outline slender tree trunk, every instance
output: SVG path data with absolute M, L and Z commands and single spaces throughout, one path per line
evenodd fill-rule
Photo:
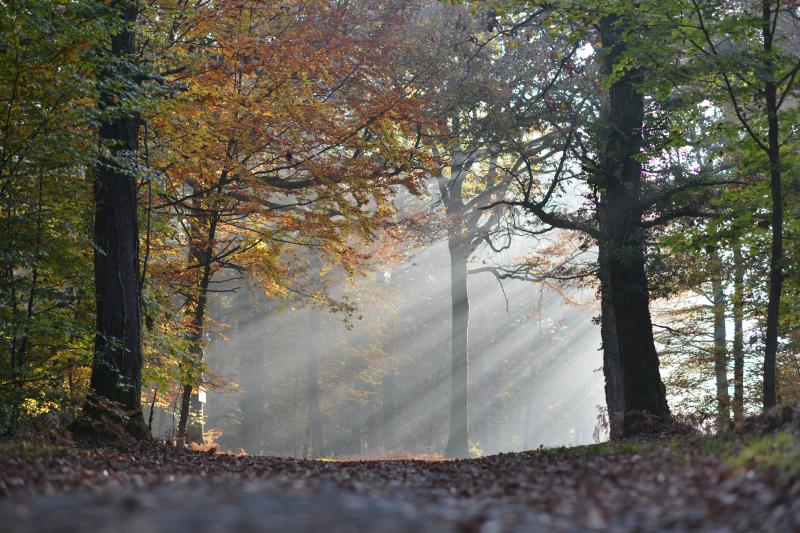
M 733 313 L 734 325 L 734 335 L 732 348 L 734 365 L 734 391 L 733 410 L 734 420 L 738 423 L 744 419 L 744 332 L 743 328 L 744 316 L 744 267 L 741 244 L 736 243 L 733 250 L 734 274 Z
M 95 167 L 94 204 L 94 252 L 96 319 L 95 351 L 90 382 L 92 396 L 116 402 L 131 413 L 130 429 L 134 434 L 147 435 L 141 408 L 141 374 L 142 366 L 139 282 L 139 250 L 137 212 L 137 179 L 125 162 L 137 161 L 140 118 L 137 113 L 112 109 L 119 104 L 118 86 L 129 84 L 134 74 L 126 66 L 136 51 L 134 27 L 138 14 L 138 4 L 132 2 L 114 2 L 113 6 L 121 15 L 122 28 L 111 37 L 110 62 L 99 75 L 101 113 L 110 115 L 102 120 L 99 127 L 99 142 L 109 155 L 100 158 Z M 91 399 L 85 411 L 92 417 L 103 411 Z
M 605 186 L 608 245 L 606 250 L 608 283 L 623 374 L 625 413 L 622 433 L 627 436 L 659 429 L 670 420 L 664 386 L 660 376 L 658 355 L 655 348 L 649 306 L 649 290 L 645 267 L 645 237 L 639 209 L 641 186 L 641 164 L 637 159 L 641 152 L 644 111 L 644 99 L 637 86 L 641 73 L 630 69 L 617 78 L 610 87 L 606 124 L 605 143 L 601 159 L 602 177 Z M 605 70 L 609 76 L 625 50 L 625 45 L 615 26 L 616 16 L 607 16 L 601 21 L 599 28 L 604 50 Z
M 777 404 L 776 359 L 778 345 L 780 304 L 783 278 L 783 208 L 781 154 L 779 135 L 778 102 L 778 88 L 774 80 L 774 69 L 771 57 L 772 51 L 772 0 L 762 0 L 763 37 L 766 69 L 769 75 L 764 87 L 764 94 L 767 114 L 768 136 L 768 151 L 772 213 L 771 227 L 772 237 L 769 276 L 769 287 L 764 360 L 763 395 L 763 409 L 769 409 Z
M 157 400 L 157 389 L 155 389 L 150 404 L 149 415 L 147 424 L 148 430 L 152 433 L 152 427 L 154 415 L 155 404 Z
M 450 239 L 449 244 L 451 275 L 451 382 L 450 425 L 449 436 L 444 455 L 455 458 L 467 458 L 469 453 L 468 369 L 469 364 L 468 343 L 469 313 L 469 302 L 467 288 L 467 263 L 468 255 L 461 244 Z
M 717 417 L 717 425 L 718 431 L 722 431 L 730 427 L 730 401 L 727 371 L 727 343 L 725 310 L 726 306 L 724 287 L 718 274 L 712 281 L 714 326 L 714 363 L 716 383 Z M 720 264 L 718 256 L 714 262 Z
M 203 405 L 199 397 L 199 391 L 195 390 L 194 384 L 200 379 L 200 368 L 204 357 L 203 348 L 204 327 L 209 285 L 211 280 L 212 273 L 213 251 L 218 221 L 218 214 L 212 214 L 208 223 L 207 238 L 202 249 L 195 245 L 191 245 L 189 254 L 194 260 L 194 264 L 201 268 L 201 272 L 196 292 L 196 301 L 186 309 L 191 315 L 189 338 L 189 351 L 191 358 L 183 363 L 184 381 L 181 402 L 181 409 L 177 433 L 177 441 L 182 444 L 187 439 L 191 442 L 202 443 L 204 431 L 203 422 Z M 190 424 L 190 412 L 193 416 Z
M 317 458 L 325 456 L 325 450 L 323 436 L 323 421 L 320 403 L 318 368 L 319 347 L 315 341 L 309 344 L 307 355 L 308 377 L 308 416 L 310 431 L 312 457 Z M 314 332 L 318 332 L 320 325 L 320 318 L 318 315 L 319 311 L 310 310 L 309 329 L 309 333 L 314 339 Z

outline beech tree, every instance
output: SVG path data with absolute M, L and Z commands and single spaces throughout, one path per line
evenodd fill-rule
M 511 31 L 495 32 L 495 18 L 490 12 L 473 13 L 463 6 L 445 6 L 434 3 L 422 3 L 408 28 L 406 62 L 410 70 L 418 72 L 423 92 L 429 102 L 425 113 L 434 118 L 437 128 L 424 134 L 425 142 L 439 162 L 437 171 L 431 177 L 435 184 L 434 204 L 441 207 L 443 237 L 447 242 L 450 260 L 451 332 L 451 363 L 450 434 L 445 454 L 454 457 L 468 457 L 469 439 L 469 310 L 468 275 L 489 271 L 469 268 L 470 259 L 479 248 L 500 250 L 506 244 L 494 244 L 507 234 L 506 211 L 498 202 L 507 196 L 517 170 L 526 165 L 534 166 L 555 149 L 560 131 L 539 131 L 545 117 L 559 114 L 558 110 L 549 106 L 548 93 L 574 71 L 574 49 L 562 52 L 569 45 L 548 35 L 539 27 L 521 24 Z
M 670 123 L 663 111 L 676 105 L 665 97 L 673 92 L 658 85 L 667 70 L 658 70 L 676 50 L 660 43 L 670 25 L 671 5 L 661 10 L 622 2 L 566 2 L 557 6 L 532 2 L 525 5 L 541 7 L 549 23 L 568 29 L 576 41 L 593 47 L 607 93 L 599 102 L 600 113 L 564 147 L 562 161 L 551 162 L 552 177 L 530 168 L 520 173 L 518 198 L 506 203 L 526 208 L 544 225 L 584 233 L 599 245 L 598 271 L 602 305 L 602 333 L 609 408 L 624 402 L 620 431 L 624 435 L 650 431 L 669 423 L 670 414 L 661 377 L 650 315 L 650 294 L 648 236 L 652 230 L 679 218 L 697 216 L 699 209 L 683 192 L 721 185 L 707 173 L 695 173 L 681 165 L 664 164 L 663 155 L 673 149 L 660 133 Z M 558 207 L 566 186 L 584 180 L 586 203 L 582 209 L 570 211 Z M 638 31 L 644 19 L 649 20 L 644 31 Z
M 593 128 L 590 147 L 593 157 L 577 135 L 566 143 L 552 177 L 543 184 L 537 169 L 529 168 L 519 174 L 519 197 L 506 203 L 530 210 L 544 225 L 585 233 L 598 242 L 600 252 L 599 271 L 602 298 L 604 363 L 609 407 L 624 400 L 621 434 L 631 435 L 666 423 L 670 417 L 660 373 L 650 317 L 645 242 L 646 231 L 655 221 L 644 221 L 643 215 L 656 202 L 643 196 L 641 153 L 645 146 L 643 135 L 645 104 L 642 88 L 642 67 L 628 62 L 635 47 L 627 30 L 637 17 L 631 5 L 577 5 L 569 3 L 560 11 L 552 10 L 556 22 L 567 27 L 574 24 L 576 41 L 587 38 L 600 49 L 597 53 L 608 89 L 607 99 L 601 107 L 602 117 Z M 589 216 L 560 212 L 552 207 L 563 193 L 563 186 L 575 177 L 574 167 L 563 163 L 574 152 L 584 168 L 591 167 L 589 185 L 594 191 L 592 212 Z M 621 377 L 615 374 L 617 358 Z M 622 392 L 616 392 L 621 381 Z M 550 4 L 541 6 L 550 10 Z
M 139 77 L 136 61 L 136 22 L 140 11 L 136 1 L 113 2 L 110 7 L 119 26 L 112 29 L 98 78 L 100 123 L 98 133 L 101 154 L 93 170 L 94 184 L 94 260 L 96 316 L 95 356 L 92 368 L 91 390 L 99 399 L 106 399 L 119 404 L 131 417 L 130 428 L 135 432 L 144 432 L 141 408 L 141 385 L 142 357 L 139 246 L 137 211 L 137 175 L 140 119 L 134 103 L 129 98 L 136 95 Z M 91 399 L 86 412 L 91 414 L 96 408 Z
M 415 190 L 417 177 L 408 164 L 414 151 L 400 139 L 414 112 L 414 87 L 391 71 L 393 32 L 386 29 L 399 15 L 388 11 L 370 14 L 354 6 L 330 5 L 325 2 L 300 2 L 295 5 L 254 4 L 231 1 L 202 7 L 192 33 L 211 39 L 192 55 L 195 66 L 179 75 L 189 84 L 185 97 L 174 100 L 173 113 L 180 111 L 181 121 L 174 114 L 154 118 L 153 127 L 161 139 L 181 139 L 181 147 L 166 149 L 158 163 L 163 173 L 162 202 L 156 207 L 173 211 L 181 232 L 174 235 L 189 249 L 185 267 L 176 272 L 164 255 L 157 270 L 172 277 L 184 298 L 191 355 L 183 362 L 184 378 L 178 439 L 183 439 L 193 397 L 202 374 L 202 349 L 208 297 L 220 269 L 249 273 L 277 298 L 299 292 L 339 309 L 345 309 L 322 293 L 297 286 L 309 266 L 299 266 L 293 247 L 311 247 L 322 260 L 354 273 L 364 256 L 356 250 L 358 239 L 370 240 L 371 223 L 392 213 L 390 200 L 397 185 Z

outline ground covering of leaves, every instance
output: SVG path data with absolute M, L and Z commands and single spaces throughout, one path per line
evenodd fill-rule
M 800 531 L 800 411 L 785 411 L 780 417 L 718 437 L 667 436 L 651 440 L 506 454 L 464 461 L 317 461 L 179 450 L 157 442 L 118 448 L 91 448 L 69 445 L 4 444 L 0 450 L 0 530 L 17 532 L 106 531 L 112 532 L 185 531 L 463 531 L 474 532 L 519 531 L 653 530 Z

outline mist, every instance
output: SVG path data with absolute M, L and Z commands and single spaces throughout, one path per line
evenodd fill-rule
M 448 437 L 450 339 L 451 331 L 448 251 L 443 242 L 420 249 L 408 249 L 404 261 L 374 267 L 368 274 L 330 288 L 354 303 L 350 316 L 307 305 L 298 299 L 279 302 L 265 298 L 263 289 L 254 283 L 230 282 L 230 289 L 211 294 L 209 310 L 216 327 L 209 328 L 206 351 L 205 429 L 223 449 L 293 457 L 376 457 L 382 454 L 441 455 Z M 469 379 L 470 456 L 555 446 L 587 444 L 607 437 L 597 418 L 604 401 L 599 327 L 591 320 L 598 312 L 593 288 L 562 288 L 512 279 L 498 280 L 489 272 L 469 275 L 470 324 L 469 329 L 470 358 Z M 514 261 L 514 254 L 532 246 L 531 240 L 519 239 L 512 249 L 500 255 L 486 250 L 470 260 L 472 266 Z M 154 431 L 169 436 L 175 411 L 163 410 L 157 415 Z

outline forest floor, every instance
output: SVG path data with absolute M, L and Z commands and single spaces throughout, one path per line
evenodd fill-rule
M 434 531 L 494 532 L 503 531 L 672 531 L 695 530 L 732 531 L 800 531 L 800 410 L 791 410 L 720 436 L 665 436 L 648 440 L 505 454 L 463 461 L 317 461 L 182 450 L 157 442 L 120 447 L 94 448 L 62 443 L 11 442 L 0 445 L 0 530 L 7 532 L 174 532 L 349 531 L 409 532 Z

